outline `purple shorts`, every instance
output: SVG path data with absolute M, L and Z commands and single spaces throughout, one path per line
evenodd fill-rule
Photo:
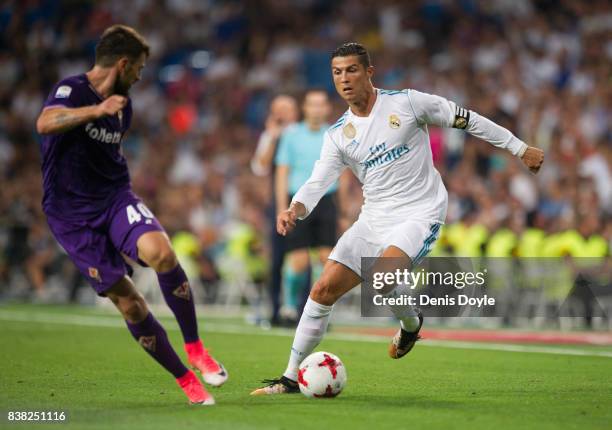
M 81 221 L 66 221 L 54 216 L 46 215 L 50 229 L 58 242 L 64 249 L 81 272 L 88 280 L 97 293 L 101 295 L 125 276 L 131 269 L 123 258 L 122 253 L 145 267 L 145 263 L 138 258 L 137 241 L 142 234 L 152 231 L 165 231 L 154 215 L 134 193 L 128 190 L 117 195 L 110 207 L 94 218 Z

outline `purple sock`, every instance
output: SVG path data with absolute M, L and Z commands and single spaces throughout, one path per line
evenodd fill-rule
M 193 342 L 199 340 L 195 309 L 192 292 L 187 277 L 179 263 L 175 268 L 167 272 L 157 274 L 161 289 L 167 304 L 173 312 L 180 327 L 185 343 Z
M 166 332 L 150 312 L 143 321 L 134 324 L 126 321 L 129 330 L 138 343 L 159 363 L 176 378 L 183 376 L 188 370 L 183 364 L 169 342 Z

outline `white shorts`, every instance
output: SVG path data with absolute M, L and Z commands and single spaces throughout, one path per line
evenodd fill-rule
M 394 246 L 400 249 L 408 255 L 412 261 L 414 268 L 428 254 L 439 235 L 441 223 L 417 220 L 404 221 L 386 228 L 379 228 L 373 229 L 365 219 L 360 218 L 343 234 L 330 254 L 329 259 L 336 261 L 348 267 L 361 277 L 361 257 L 379 257 L 388 246 Z

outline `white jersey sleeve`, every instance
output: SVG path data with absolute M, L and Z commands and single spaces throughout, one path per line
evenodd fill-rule
M 467 132 L 499 148 L 506 149 L 514 155 L 522 156 L 528 146 L 505 128 L 482 116 L 477 113 L 458 106 L 453 102 L 442 97 L 416 91 L 411 89 L 408 93 L 410 103 L 418 122 L 442 127 L 463 129 Z
M 346 166 L 341 151 L 331 137 L 329 132 L 324 133 L 324 140 L 319 160 L 317 160 L 310 177 L 303 186 L 302 185 L 294 196 L 291 202 L 301 202 L 306 208 L 306 214 L 299 219 L 304 219 L 311 213 L 327 190 L 339 177 Z

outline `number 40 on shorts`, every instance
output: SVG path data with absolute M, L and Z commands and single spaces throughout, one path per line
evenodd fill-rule
M 134 223 L 141 222 L 143 215 L 147 219 L 153 219 L 154 217 L 153 213 L 141 202 L 136 205 L 136 209 L 133 204 L 126 207 L 127 218 L 130 225 Z

